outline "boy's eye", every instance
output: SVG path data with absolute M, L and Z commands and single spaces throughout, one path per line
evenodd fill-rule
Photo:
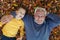
M 20 14 L 24 15 L 23 11 L 22 13 L 21 11 Z
M 22 12 L 19 13 L 22 14 Z
M 21 11 L 20 14 L 23 14 Z

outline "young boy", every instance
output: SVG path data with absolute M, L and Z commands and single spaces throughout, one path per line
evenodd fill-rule
M 22 8 L 20 8 L 16 11 L 16 15 L 14 19 L 13 17 L 12 20 L 4 25 L 3 29 L 2 30 L 3 33 L 2 40 L 16 40 L 16 39 L 17 38 L 15 38 L 18 31 L 20 28 L 20 38 L 17 39 L 17 40 L 22 40 L 22 39 L 24 35 L 24 24 L 23 20 L 20 20 L 24 17 L 26 10 Z M 0 25 L 1 26 L 4 24 L 1 20 Z

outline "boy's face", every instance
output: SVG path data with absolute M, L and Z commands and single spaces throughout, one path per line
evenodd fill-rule
M 42 24 L 44 21 L 46 16 L 45 15 L 44 11 L 36 11 L 36 13 L 34 13 L 34 18 L 36 23 L 38 24 Z
M 16 10 L 16 15 L 17 13 L 16 18 L 18 19 L 22 19 L 24 16 L 26 11 L 24 10 L 26 9 L 20 8 L 17 12 Z

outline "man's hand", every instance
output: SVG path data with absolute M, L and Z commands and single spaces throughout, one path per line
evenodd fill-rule
M 22 40 L 22 37 L 18 38 L 15 40 Z
M 12 15 L 6 15 L 1 18 L 1 22 L 4 24 L 10 21 L 13 17 Z

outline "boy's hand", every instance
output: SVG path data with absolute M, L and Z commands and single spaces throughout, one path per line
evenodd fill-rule
M 6 15 L 1 18 L 1 22 L 4 24 L 10 21 L 13 17 L 12 15 Z

